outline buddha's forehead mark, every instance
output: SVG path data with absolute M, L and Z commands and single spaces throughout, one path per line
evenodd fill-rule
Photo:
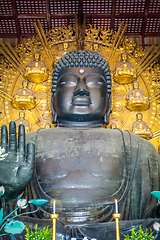
M 82 76 L 84 73 L 84 69 L 82 67 L 79 71 L 79 72 Z

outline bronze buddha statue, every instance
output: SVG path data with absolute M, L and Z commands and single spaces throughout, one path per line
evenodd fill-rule
M 154 190 L 159 190 L 159 170 L 160 158 L 153 145 L 149 142 L 127 131 L 122 131 L 118 129 L 106 129 L 102 128 L 103 124 L 108 124 L 111 107 L 111 79 L 110 70 L 106 60 L 101 57 L 98 53 L 89 51 L 73 51 L 65 54 L 57 63 L 53 71 L 52 84 L 51 100 L 53 123 L 57 123 L 57 128 L 40 129 L 34 132 L 30 132 L 26 134 L 28 144 L 27 151 L 27 158 L 24 163 L 25 143 L 25 133 L 24 128 L 21 124 L 19 128 L 18 152 L 16 146 L 16 129 L 14 121 L 10 123 L 9 140 L 9 153 L 7 159 L 0 162 L 0 168 L 3 173 L 0 177 L 0 184 L 7 188 L 6 192 L 4 196 L 8 200 L 19 195 L 25 188 L 31 179 L 34 168 L 34 156 L 36 160 L 34 176 L 24 196 L 32 198 L 45 198 L 50 201 L 48 205 L 41 209 L 38 216 L 43 219 L 47 218 L 50 219 L 50 213 L 52 213 L 52 207 L 53 199 L 56 199 L 56 211 L 59 215 L 57 223 L 57 233 L 65 235 L 70 239 L 72 237 L 82 237 L 87 235 L 99 239 L 114 239 L 107 236 L 108 221 L 112 221 L 112 215 L 114 212 L 114 198 L 118 199 L 119 211 L 121 214 L 121 220 L 134 220 L 141 219 L 152 216 L 152 211 L 156 204 L 156 199 L 149 194 Z M 7 134 L 6 126 L 2 126 L 2 146 L 8 153 Z M 22 173 L 27 169 L 28 178 L 24 177 Z M 9 164 L 9 170 L 4 171 L 6 165 Z M 34 153 L 34 144 L 37 150 Z M 70 233 L 67 232 L 69 227 Z

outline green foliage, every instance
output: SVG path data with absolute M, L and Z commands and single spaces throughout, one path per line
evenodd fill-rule
M 48 230 L 49 226 L 43 228 L 43 230 L 39 231 L 37 229 L 38 225 L 36 225 L 34 231 L 33 230 L 26 227 L 26 231 L 25 240 L 40 240 L 44 239 L 47 240 L 51 240 L 52 238 L 52 227 L 49 231 L 49 228 Z
M 125 238 L 124 240 L 141 240 L 143 239 L 148 240 L 155 239 L 153 235 L 152 229 L 149 229 L 149 232 L 147 228 L 146 227 L 145 231 L 143 231 L 141 225 L 140 225 L 138 230 L 136 231 L 135 232 L 134 227 L 130 230 L 131 232 L 131 236 L 122 234 L 126 237 Z

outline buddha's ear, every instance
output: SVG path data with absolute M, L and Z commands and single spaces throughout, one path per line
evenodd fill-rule
M 51 93 L 51 103 L 52 117 L 52 124 L 57 124 L 57 114 L 54 108 L 54 93 Z
M 108 107 L 106 112 L 104 116 L 103 123 L 107 125 L 109 124 L 109 116 L 111 112 L 111 94 L 108 94 Z

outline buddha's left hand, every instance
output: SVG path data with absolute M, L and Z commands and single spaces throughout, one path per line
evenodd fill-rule
M 0 174 L 0 186 L 4 186 L 5 190 L 4 198 L 7 200 L 13 199 L 17 197 L 25 188 L 29 183 L 32 178 L 34 170 L 35 156 L 35 147 L 33 142 L 29 142 L 27 145 L 27 150 L 25 150 L 25 128 L 23 124 L 20 124 L 19 128 L 18 139 L 18 145 L 17 147 L 16 125 L 14 121 L 11 121 L 9 127 L 9 144 L 8 141 L 8 134 L 6 125 L 1 126 L 1 149 Z M 3 155 L 2 153 L 3 150 Z

